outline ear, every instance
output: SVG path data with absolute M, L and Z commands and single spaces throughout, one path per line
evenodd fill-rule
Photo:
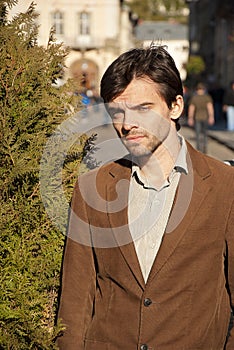
M 177 95 L 176 98 L 176 102 L 175 100 L 172 104 L 172 107 L 170 111 L 170 118 L 174 120 L 178 119 L 182 113 L 184 108 L 184 101 L 182 96 L 181 95 Z

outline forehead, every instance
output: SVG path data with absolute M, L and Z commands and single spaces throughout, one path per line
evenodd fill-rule
M 115 102 L 127 102 L 133 104 L 139 104 L 145 102 L 145 101 L 150 102 L 155 102 L 155 100 L 160 99 L 162 99 L 161 98 L 158 92 L 159 88 L 158 84 L 154 82 L 148 78 L 141 78 L 137 79 L 133 79 L 122 93 L 112 101 Z

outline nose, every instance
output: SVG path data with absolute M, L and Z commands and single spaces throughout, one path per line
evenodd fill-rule
M 139 124 L 137 118 L 136 112 L 132 110 L 128 109 L 126 109 L 125 112 L 123 122 L 122 128 L 127 131 L 128 131 L 134 128 L 138 128 L 139 126 Z

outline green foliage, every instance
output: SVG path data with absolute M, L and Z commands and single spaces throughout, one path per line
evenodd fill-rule
M 205 62 L 204 61 L 202 57 L 197 55 L 190 55 L 188 60 L 184 67 L 185 68 L 187 72 L 187 76 L 185 84 L 191 89 L 195 89 L 197 84 L 202 81 L 204 81 L 204 75 L 206 68 Z
M 54 349 L 53 340 L 60 328 L 54 327 L 55 307 L 57 300 L 57 295 L 59 284 L 59 269 L 61 262 L 61 257 L 63 242 L 63 236 L 53 228 L 48 219 L 38 196 L 29 198 L 25 198 L 20 194 L 17 193 L 9 202 L 2 202 L 0 211 L 2 219 L 1 224 L 1 288 L 0 323 L 1 327 L 0 336 L 1 349 Z
M 186 23 L 187 20 L 182 13 L 182 10 L 187 7 L 184 0 L 144 0 L 146 1 L 138 0 L 134 0 L 127 2 L 133 12 L 137 14 L 142 20 L 159 21 L 157 20 L 164 21 L 173 18 L 177 20 L 182 23 Z
M 189 75 L 198 75 L 205 71 L 205 63 L 201 56 L 193 55 L 190 56 L 185 68 L 186 68 L 188 76 Z
M 0 31 L 0 178 L 1 249 L 0 264 L 1 271 L 0 282 L 1 286 L 0 295 L 0 348 L 16 350 L 21 349 L 56 349 L 54 341 L 58 333 L 61 329 L 61 325 L 55 326 L 55 321 L 64 236 L 51 222 L 43 205 L 40 193 L 40 162 L 46 142 L 58 125 L 78 110 L 80 105 L 79 98 L 72 93 L 76 89 L 71 80 L 58 89 L 55 80 L 61 76 L 65 58 L 69 52 L 61 45 L 55 44 L 52 32 L 46 49 L 37 45 L 37 33 L 38 29 L 34 22 L 37 17 L 33 3 L 25 14 L 20 14 L 11 20 L 7 21 L 7 10 L 17 2 L 13 0 L 4 1 L 0 0 L 0 14 L 1 18 Z M 71 149 L 63 171 L 63 183 L 69 201 L 76 176 L 88 143 L 87 136 L 82 136 L 77 142 L 78 147 L 75 152 Z
M 0 107 L 1 111 L 0 122 L 0 145 L 1 149 L 0 160 L 3 167 L 1 170 L 1 180 L 4 187 L 4 193 L 8 192 L 10 194 L 14 188 L 16 179 L 21 185 L 26 176 L 32 177 L 38 171 L 42 148 L 46 141 L 46 139 L 57 125 L 66 117 L 64 111 L 71 108 L 74 103 L 75 95 L 70 93 L 72 86 L 66 84 L 60 89 L 56 88 L 53 84 L 61 74 L 61 69 L 63 61 L 67 54 L 67 51 L 61 48 L 61 45 L 55 45 L 51 36 L 47 49 L 42 48 L 36 44 L 37 29 L 32 20 L 36 18 L 32 5 L 29 10 L 25 15 L 21 14 L 6 26 L 2 27 L 0 33 L 0 41 L 5 44 L 1 46 L 0 53 L 1 62 L 0 71 Z
M 72 195 L 74 184 L 78 176 L 87 171 L 87 165 L 89 169 L 91 169 L 99 165 L 92 159 L 92 154 L 95 149 L 94 142 L 96 138 L 96 134 L 91 136 L 90 135 L 88 141 L 86 136 L 84 135 L 73 141 L 73 143 L 68 152 L 65 160 L 62 173 L 63 181 L 63 186 L 64 194 L 68 202 L 70 202 Z M 86 156 L 86 160 L 85 164 L 77 162 L 77 159 L 82 159 Z

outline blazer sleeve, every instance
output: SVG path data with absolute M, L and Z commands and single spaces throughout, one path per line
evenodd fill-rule
M 228 254 L 227 258 L 228 266 L 227 270 L 228 272 L 227 279 L 228 277 L 228 286 L 230 294 L 230 300 L 232 311 L 233 313 L 234 311 L 234 202 L 233 200 L 232 206 L 230 212 L 227 229 L 227 248 Z M 225 349 L 228 350 L 233 350 L 234 348 L 234 325 L 230 331 L 230 332 Z
M 93 305 L 96 283 L 96 276 L 93 252 L 89 238 L 89 228 L 88 221 L 86 217 L 85 201 L 83 201 L 77 185 L 74 190 L 72 202 L 72 209 L 70 217 L 68 235 L 65 247 L 62 276 L 62 285 L 58 316 L 62 323 L 66 328 L 62 335 L 58 338 L 57 343 L 60 350 L 80 350 L 84 349 L 84 337 L 91 320 L 93 309 Z

